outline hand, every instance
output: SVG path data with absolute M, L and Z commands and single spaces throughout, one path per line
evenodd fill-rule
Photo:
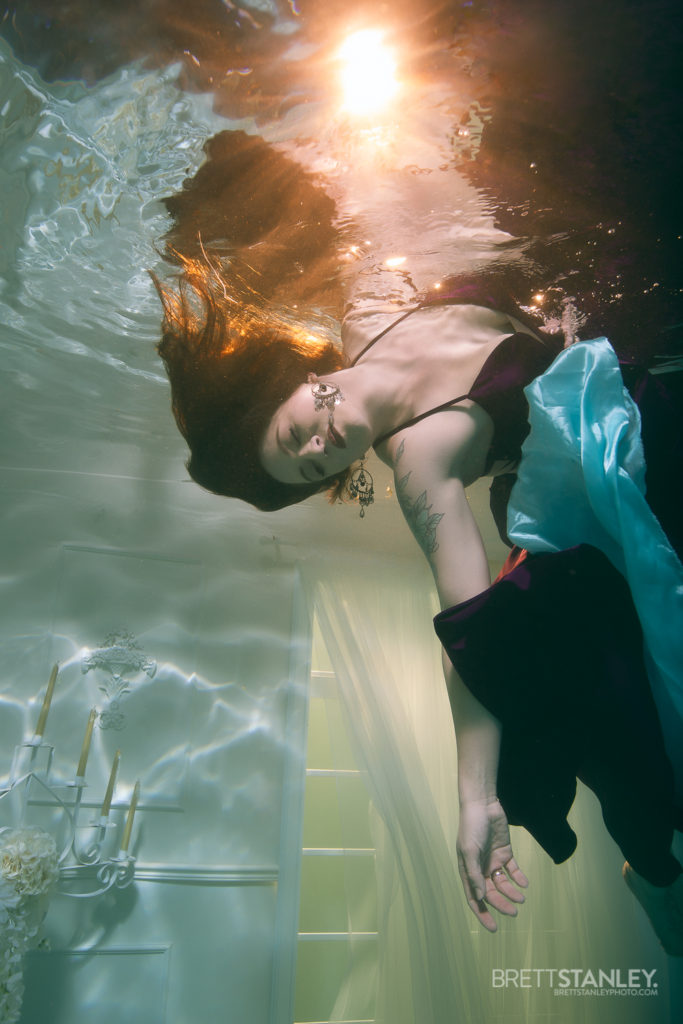
M 457 849 L 459 870 L 468 903 L 474 914 L 485 928 L 494 933 L 497 929 L 497 924 L 485 904 L 508 916 L 516 916 L 518 904 L 523 903 L 525 898 L 516 886 L 526 888 L 529 882 L 518 866 L 512 853 L 507 819 L 499 800 L 461 804 Z

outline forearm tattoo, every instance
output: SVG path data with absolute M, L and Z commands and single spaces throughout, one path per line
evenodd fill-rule
M 397 477 L 397 496 L 407 522 L 421 547 L 428 556 L 434 553 L 438 548 L 438 543 L 436 539 L 436 529 L 444 514 L 432 511 L 433 505 L 429 503 L 426 490 L 413 500 L 408 493 L 408 483 L 411 475 L 411 470 L 402 477 Z M 397 466 L 404 452 L 404 441 L 401 442 L 396 455 Z

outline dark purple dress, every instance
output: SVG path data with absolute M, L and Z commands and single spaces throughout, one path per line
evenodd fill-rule
M 640 626 L 626 581 L 599 550 L 584 545 L 558 553 L 530 555 L 483 593 L 435 617 L 435 630 L 462 680 L 485 708 L 503 724 L 498 777 L 498 796 L 511 824 L 523 825 L 558 864 L 572 855 L 577 838 L 565 819 L 575 796 L 577 777 L 591 788 L 600 801 L 606 826 L 631 865 L 653 884 L 668 885 L 681 871 L 669 851 L 677 816 L 674 806 L 673 772 L 664 750 L 662 734 L 645 667 Z

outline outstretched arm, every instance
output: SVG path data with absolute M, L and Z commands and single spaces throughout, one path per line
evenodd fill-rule
M 494 932 L 497 926 L 486 904 L 503 914 L 516 915 L 516 905 L 525 900 L 517 887 L 529 884 L 513 858 L 507 821 L 496 791 L 501 729 L 499 723 L 468 690 L 444 654 L 444 669 L 457 737 L 460 814 L 458 841 L 458 865 L 468 904 L 483 926 Z M 450 449 L 446 465 L 440 452 L 439 438 L 432 423 L 429 432 L 412 433 L 399 444 L 394 454 L 396 489 L 404 516 L 427 558 L 434 574 L 442 607 L 459 603 L 485 590 L 490 584 L 487 558 L 481 537 L 468 503 L 457 462 Z M 449 435 L 459 428 L 466 433 L 469 428 L 466 418 L 451 420 Z
M 496 784 L 500 744 L 500 724 L 469 691 L 444 654 L 444 668 L 455 725 L 457 741 L 460 815 L 457 846 L 458 866 L 468 904 L 481 923 L 490 931 L 496 931 L 497 926 L 486 904 L 504 914 L 513 916 L 517 913 L 516 905 L 525 901 L 517 886 L 526 887 L 529 883 L 513 857 L 507 819 L 496 794 Z

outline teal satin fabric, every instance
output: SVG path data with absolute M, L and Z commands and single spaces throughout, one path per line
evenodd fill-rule
M 525 389 L 530 408 L 531 431 L 524 444 L 522 460 L 508 510 L 508 534 L 515 543 L 533 552 L 561 550 L 583 542 L 599 547 L 627 578 L 646 638 L 653 688 L 670 752 L 674 735 L 680 752 L 683 716 L 683 567 L 645 499 L 645 464 L 640 436 L 640 413 L 624 387 L 616 354 L 605 337 L 572 345 L 560 353 L 548 370 Z

